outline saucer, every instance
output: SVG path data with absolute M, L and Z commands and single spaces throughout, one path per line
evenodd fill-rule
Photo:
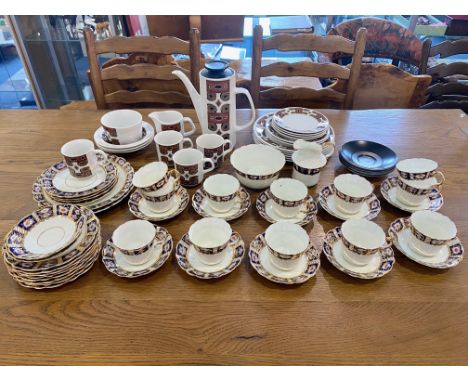
M 143 121 L 142 124 L 143 131 L 142 132 L 142 138 L 135 142 L 128 144 L 121 145 L 113 144 L 107 141 L 103 127 L 99 127 L 94 134 L 94 140 L 97 146 L 104 151 L 110 153 L 130 153 L 138 151 L 146 147 L 152 143 L 155 134 L 154 129 L 149 123 Z
M 397 183 L 398 177 L 394 176 L 386 179 L 382 182 L 380 189 L 382 195 L 387 202 L 395 207 L 407 212 L 413 212 L 421 210 L 425 210 L 438 211 L 442 207 L 443 203 L 443 199 L 442 195 L 438 189 L 434 188 L 426 197 L 423 201 L 419 206 L 410 206 L 403 203 L 399 201 L 396 197 L 396 193 Z
M 152 221 L 161 221 L 169 219 L 178 215 L 184 211 L 189 202 L 189 196 L 186 189 L 180 186 L 174 196 L 175 199 L 172 204 L 172 207 L 163 212 L 156 212 L 149 207 L 139 190 L 132 193 L 129 199 L 128 204 L 131 213 L 137 218 Z
M 396 153 L 388 147 L 376 142 L 363 140 L 348 141 L 343 145 L 339 151 L 345 166 L 371 172 L 379 173 L 391 170 L 395 167 L 398 160 Z
M 271 197 L 270 191 L 267 189 L 260 194 L 257 199 L 256 203 L 256 207 L 260 215 L 266 220 L 271 223 L 275 223 L 281 220 L 286 221 L 297 224 L 303 226 L 311 222 L 317 214 L 317 206 L 312 196 L 308 195 L 299 212 L 295 217 L 291 218 L 285 218 L 277 214 L 275 210 L 273 205 L 273 201 Z
M 278 269 L 272 264 L 269 251 L 265 243 L 265 233 L 257 235 L 250 245 L 249 254 L 250 262 L 252 266 L 260 275 L 273 282 L 283 284 L 298 284 L 306 282 L 315 275 L 320 265 L 320 254 L 316 248 L 312 246 L 308 249 L 306 253 L 301 256 L 298 263 L 295 268 L 287 271 Z
M 409 226 L 409 218 L 400 218 L 391 223 L 391 224 L 388 232 L 393 241 L 394 246 L 403 254 L 408 258 L 420 264 L 431 268 L 444 269 L 457 266 L 463 259 L 464 249 L 458 237 L 452 240 L 452 242 L 444 247 L 437 255 L 429 257 L 421 255 L 412 249 L 409 244 L 409 238 L 411 234 Z
M 102 250 L 102 261 L 109 272 L 110 272 L 120 277 L 130 278 L 134 278 L 146 275 L 155 271 L 161 267 L 167 260 L 169 258 L 172 251 L 173 245 L 172 237 L 166 229 L 162 227 L 156 227 L 156 236 L 160 241 L 153 247 L 151 256 L 147 261 L 142 264 L 137 265 L 131 264 L 126 260 L 124 255 L 116 248 L 109 239 Z
M 385 248 L 377 254 L 377 256 L 374 255 L 369 263 L 363 266 L 357 266 L 349 262 L 344 255 L 344 245 L 341 239 L 342 235 L 340 227 L 338 227 L 327 232 L 324 242 L 323 251 L 329 262 L 337 269 L 353 277 L 363 279 L 373 279 L 382 277 L 391 271 L 394 263 L 395 262 L 394 253 L 391 247 Z
M 335 203 L 335 194 L 333 189 L 329 186 L 324 186 L 321 190 L 319 194 L 319 202 L 323 209 L 333 216 L 337 218 L 342 220 L 346 220 L 354 218 L 364 218 L 370 220 L 374 219 L 380 212 L 381 210 L 380 202 L 379 201 L 375 194 L 374 194 L 367 200 L 363 203 L 362 209 L 358 213 L 354 214 L 347 214 L 337 210 Z
M 184 270 L 188 275 L 203 279 L 213 279 L 222 277 L 230 273 L 241 264 L 245 250 L 244 242 L 238 233 L 233 231 L 223 259 L 220 263 L 213 265 L 206 265 L 199 260 L 198 253 L 192 245 L 187 234 L 184 235 L 176 246 L 175 255 L 180 268 Z
M 222 218 L 228 221 L 238 218 L 248 211 L 251 203 L 250 200 L 250 196 L 248 192 L 241 186 L 239 194 L 235 199 L 235 203 L 234 207 L 230 210 L 225 212 L 219 212 L 214 210 L 210 207 L 208 198 L 206 194 L 202 188 L 198 189 L 195 193 L 192 198 L 192 205 L 194 209 L 200 216 L 205 217 L 215 217 Z

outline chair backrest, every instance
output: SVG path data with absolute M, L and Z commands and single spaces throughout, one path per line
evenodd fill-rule
M 191 29 L 189 42 L 175 37 L 155 37 L 151 36 L 115 37 L 100 41 L 96 41 L 93 31 L 87 27 L 84 32 L 89 62 L 89 76 L 98 109 L 103 109 L 123 107 L 130 105 L 134 107 L 169 105 L 191 105 L 191 100 L 184 86 L 176 76 L 172 75 L 172 71 L 176 69 L 184 71 L 191 79 L 194 85 L 198 90 L 199 80 L 200 62 L 201 58 L 199 32 L 195 29 Z M 190 55 L 190 70 L 184 69 L 174 64 L 171 55 L 176 53 Z M 112 58 L 101 66 L 99 62 L 99 55 L 108 53 L 125 54 L 129 56 Z
M 432 76 L 432 82 L 427 90 L 426 97 L 426 103 L 422 108 L 460 108 L 468 113 L 468 63 L 464 61 L 455 61 L 447 63 L 441 63 L 427 67 L 430 60 L 435 61 L 433 57 L 445 58 L 460 54 L 468 54 L 468 39 L 451 41 L 447 40 L 428 49 L 423 53 L 423 59 L 425 63 L 424 72 Z
M 363 57 L 383 58 L 392 59 L 394 65 L 398 65 L 400 60 L 416 67 L 421 71 L 423 44 L 413 32 L 397 23 L 388 20 L 370 17 L 365 17 L 345 21 L 328 30 L 328 35 L 338 35 L 349 39 L 354 40 L 359 29 L 362 28 L 367 28 L 366 45 Z M 341 53 L 333 56 L 332 60 L 335 62 L 339 59 L 348 55 Z
M 308 33 L 294 34 L 280 34 L 264 39 L 262 27 L 258 25 L 254 30 L 252 61 L 252 70 L 251 93 L 256 107 L 279 107 L 286 106 L 323 107 L 333 107 L 337 105 L 342 108 L 352 108 L 354 94 L 359 76 L 359 71 L 365 44 L 366 32 L 364 28 L 357 32 L 356 42 L 339 36 L 328 36 L 324 37 Z M 273 49 L 284 51 L 314 51 L 324 53 L 344 52 L 353 56 L 353 62 L 350 68 L 333 63 L 321 63 L 304 61 L 295 63 L 277 62 L 268 65 L 262 66 L 262 52 Z M 264 90 L 260 89 L 260 78 L 270 76 L 290 77 L 295 76 L 329 78 L 339 78 L 346 81 L 347 87 L 340 92 L 332 89 L 328 86 L 321 89 L 314 89 L 302 87 L 287 88 L 283 87 L 277 87 Z
M 366 64 L 362 63 L 358 86 L 354 98 L 354 109 L 418 108 L 423 103 L 425 92 L 431 81 L 431 77 L 427 75 L 413 75 L 390 64 Z M 340 79 L 331 87 L 340 91 L 345 85 Z

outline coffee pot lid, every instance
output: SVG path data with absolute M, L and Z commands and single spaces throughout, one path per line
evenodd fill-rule
M 218 79 L 222 78 L 229 77 L 234 73 L 227 62 L 222 60 L 213 60 L 206 62 L 201 74 L 205 77 Z

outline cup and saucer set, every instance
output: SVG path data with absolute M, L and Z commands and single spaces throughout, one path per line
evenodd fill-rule
M 91 209 L 96 213 L 109 209 L 122 201 L 131 191 L 134 171 L 131 165 L 124 159 L 95 149 L 92 141 L 85 139 L 77 139 L 68 142 L 62 146 L 61 153 L 64 159 L 48 168 L 35 180 L 32 191 L 33 197 L 40 207 L 45 207 L 61 203 L 79 204 Z
M 388 233 L 392 240 L 395 247 L 404 255 L 415 262 L 427 267 L 439 269 L 444 269 L 453 267 L 459 264 L 463 258 L 464 249 L 457 235 L 457 228 L 453 221 L 443 214 L 429 210 L 414 211 L 409 218 L 400 218 L 391 223 Z
M 363 177 L 355 174 L 343 174 L 336 177 L 331 185 L 323 187 L 320 191 L 318 200 L 323 209 L 336 218 L 343 220 L 362 218 L 369 220 L 373 219 L 380 213 L 381 209 L 380 203 L 376 195 L 373 193 L 374 189 L 373 185 Z
M 413 212 L 423 210 L 437 211 L 443 206 L 443 198 L 440 189 L 445 180 L 443 173 L 437 170 L 438 166 L 437 162 L 429 159 L 421 158 L 412 158 L 403 160 L 397 163 L 396 167 L 397 171 L 397 176 L 393 176 L 386 179 L 382 182 L 380 189 L 382 195 L 387 202 L 395 207 L 407 212 Z
M 230 224 L 223 219 L 211 217 L 201 219 L 193 223 L 186 234 L 184 234 L 176 246 L 175 254 L 179 267 L 189 275 L 201 279 L 216 279 L 227 275 L 233 271 L 241 264 L 245 250 L 245 245 L 240 235 L 231 228 Z
M 249 255 L 251 266 L 263 277 L 273 282 L 281 284 L 300 284 L 305 282 L 315 275 L 320 266 L 320 253 L 312 243 L 308 234 L 301 226 L 287 221 L 279 221 L 269 226 L 265 232 L 256 236 L 250 245 L 249 251 Z
M 170 256 L 173 246 L 172 238 L 168 231 L 163 227 L 155 226 L 151 223 L 145 220 L 132 220 L 126 222 L 118 227 L 113 233 L 111 238 L 107 241 L 102 250 L 102 261 L 108 271 L 120 277 L 127 278 L 134 278 L 143 276 L 151 273 L 162 267 Z
M 366 219 L 352 219 L 344 221 L 342 225 L 331 230 L 326 233 L 323 248 L 323 252 L 331 264 L 340 271 L 353 277 L 363 279 L 372 279 L 379 278 L 389 273 L 392 269 L 395 261 L 394 254 L 392 247 L 392 240 L 386 236 L 382 228 L 375 223 Z

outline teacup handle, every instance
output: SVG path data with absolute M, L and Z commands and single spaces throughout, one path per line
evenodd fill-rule
M 193 148 L 193 143 L 191 139 L 189 138 L 184 138 L 182 141 L 182 147 L 185 148 Z M 184 147 L 185 142 L 186 143 L 188 143 L 188 146 L 186 147 Z
M 442 172 L 438 171 L 437 170 L 434 174 L 434 176 L 436 179 L 437 180 L 438 175 L 440 179 L 440 182 L 438 179 L 438 183 L 437 181 L 436 186 L 443 186 L 441 185 L 445 183 L 445 177 Z
M 181 185 L 180 180 L 180 173 L 177 169 L 173 169 L 169 171 L 168 170 L 168 175 L 174 177 L 174 189 L 177 190 L 179 189 Z
M 204 158 L 203 161 L 203 168 L 204 168 L 206 163 L 209 165 L 206 169 L 202 169 L 203 174 L 205 174 L 215 169 L 215 164 L 211 158 Z
M 224 149 L 223 158 L 229 153 L 233 150 L 234 146 L 232 142 L 228 139 L 225 139 L 223 145 L 228 145 L 228 148 L 226 149 Z
M 335 147 L 335 143 L 331 141 L 328 141 L 321 145 L 322 147 L 322 154 L 323 152 L 326 148 L 331 147 L 334 149 Z M 332 155 L 333 151 L 333 149 L 330 154 L 330 155 L 327 156 L 324 154 L 327 159 Z
M 196 128 L 196 127 L 194 124 L 194 123 L 190 117 L 183 117 L 182 122 L 184 123 L 182 124 L 188 123 L 191 125 L 191 129 L 189 131 L 185 131 L 185 126 L 184 129 L 183 135 L 186 137 L 191 135 L 195 132 Z

